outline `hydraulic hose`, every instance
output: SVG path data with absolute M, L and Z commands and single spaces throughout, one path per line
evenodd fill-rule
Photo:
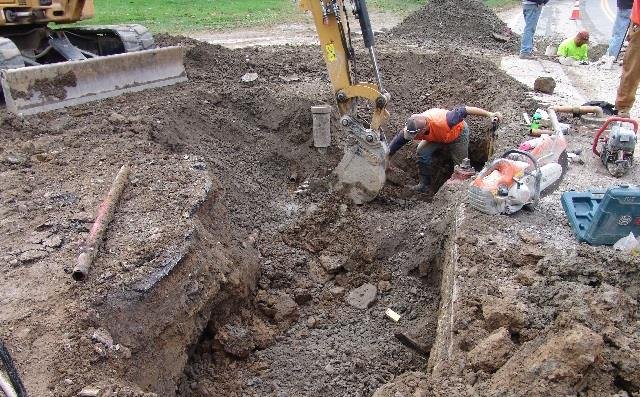
M 365 47 L 369 50 L 369 52 L 377 82 L 379 91 L 385 93 L 382 83 L 376 55 L 374 50 L 375 42 L 373 30 L 371 24 L 367 7 L 365 0 L 356 0 L 356 10 L 360 25 L 363 37 Z
M 365 0 L 356 0 L 356 10 L 358 17 L 363 37 L 365 47 L 370 48 L 375 45 L 373 29 L 372 28 L 367 7 Z
M 2 340 L 0 338 L 0 358 L 11 383 L 18 397 L 28 397 L 28 395 L 17 370 L 11 357 Z

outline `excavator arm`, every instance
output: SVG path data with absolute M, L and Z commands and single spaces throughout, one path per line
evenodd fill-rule
M 344 0 L 300 0 L 299 5 L 302 10 L 308 11 L 312 14 L 339 111 L 342 116 L 341 123 L 357 141 L 356 145 L 347 149 L 345 155 L 335 171 L 338 178 L 337 188 L 341 189 L 358 204 L 369 201 L 375 198 L 384 185 L 386 156 L 388 149 L 380 129 L 390 117 L 386 107 L 391 97 L 383 88 L 374 48 L 374 37 L 365 0 L 351 0 L 351 10 L 360 23 L 364 45 L 368 49 L 376 83 L 361 82 L 357 81 L 355 56 L 350 33 L 349 13 Z M 371 103 L 374 109 L 369 127 L 365 127 L 359 120 L 357 112 L 357 102 L 361 98 Z

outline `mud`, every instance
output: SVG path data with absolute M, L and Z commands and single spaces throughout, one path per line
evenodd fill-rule
M 376 201 L 358 207 L 328 189 L 331 173 L 349 140 L 337 127 L 339 114 L 332 113 L 332 145 L 324 155 L 313 148 L 310 106 L 334 102 L 318 47 L 282 46 L 232 50 L 179 37 L 160 36 L 160 45 L 188 45 L 186 65 L 189 83 L 137 93 L 23 119 L 5 114 L 0 128 L 0 251 L 0 319 L 1 333 L 32 396 L 74 396 L 87 385 L 123 396 L 249 396 L 544 395 L 638 393 L 637 258 L 620 257 L 611 250 L 576 245 L 552 195 L 540 211 L 509 217 L 487 217 L 465 207 L 464 185 L 445 184 L 434 197 L 413 196 L 403 184 L 415 182 L 414 145 L 402 149 L 392 160 L 402 176 L 385 187 Z M 380 68 L 391 97 L 391 119 L 384 132 L 390 140 L 409 114 L 435 106 L 473 105 L 504 112 L 507 120 L 498 131 L 497 152 L 522 140 L 527 128 L 519 125 L 521 113 L 535 108 L 524 87 L 500 71 L 492 59 L 435 51 L 427 45 L 401 47 L 396 36 L 378 46 Z M 133 172 L 86 283 L 74 283 L 69 273 L 98 206 L 119 167 L 128 161 Z M 471 117 L 473 163 L 485 162 L 490 121 Z M 442 152 L 433 170 L 443 184 L 452 165 Z M 401 333 L 414 340 L 422 354 L 406 347 L 394 336 Z M 388 307 L 402 316 L 397 324 L 383 314 Z M 245 73 L 258 73 L 257 81 L 242 83 Z M 574 179 L 589 173 L 576 167 L 569 175 Z M 586 145 L 589 135 L 583 129 L 577 144 Z M 351 292 L 364 286 L 369 293 L 356 297 Z
M 12 90 L 12 96 L 15 98 L 29 99 L 33 96 L 34 92 L 38 92 L 42 95 L 60 100 L 65 99 L 67 95 L 65 87 L 75 87 L 77 83 L 76 75 L 71 71 L 51 79 L 39 79 L 34 82 L 27 92 Z

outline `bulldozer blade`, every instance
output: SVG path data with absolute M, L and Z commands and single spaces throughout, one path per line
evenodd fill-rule
M 85 60 L 66 62 L 14 69 L 3 70 L 0 79 L 5 99 L 7 110 L 15 114 L 29 115 L 120 95 L 124 93 L 165 86 L 187 81 L 184 65 L 185 48 L 175 46 L 93 58 Z
M 386 146 L 383 144 L 376 148 L 366 148 L 356 145 L 347 149 L 341 161 L 333 172 L 337 175 L 338 181 L 335 186 L 336 190 L 340 190 L 356 204 L 361 204 L 373 200 L 379 193 L 385 184 L 386 178 L 385 169 L 386 159 Z

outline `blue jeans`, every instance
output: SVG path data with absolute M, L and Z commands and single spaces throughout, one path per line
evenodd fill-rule
M 433 155 L 438 149 L 446 148 L 449 152 L 454 163 L 455 164 L 460 164 L 464 158 L 468 158 L 469 135 L 470 131 L 466 122 L 464 122 L 464 127 L 458 139 L 448 144 L 425 141 L 420 142 L 417 148 L 418 162 L 420 166 L 428 167 L 431 163 Z
M 612 35 L 607 52 L 609 56 L 617 57 L 620 51 L 625 37 L 628 29 L 631 12 L 631 8 L 626 10 L 618 8 L 616 17 L 613 28 Z
M 523 13 L 525 21 L 525 27 L 522 36 L 520 54 L 530 54 L 533 52 L 534 38 L 535 32 L 540 15 L 543 7 L 533 4 L 524 4 L 523 7 Z

